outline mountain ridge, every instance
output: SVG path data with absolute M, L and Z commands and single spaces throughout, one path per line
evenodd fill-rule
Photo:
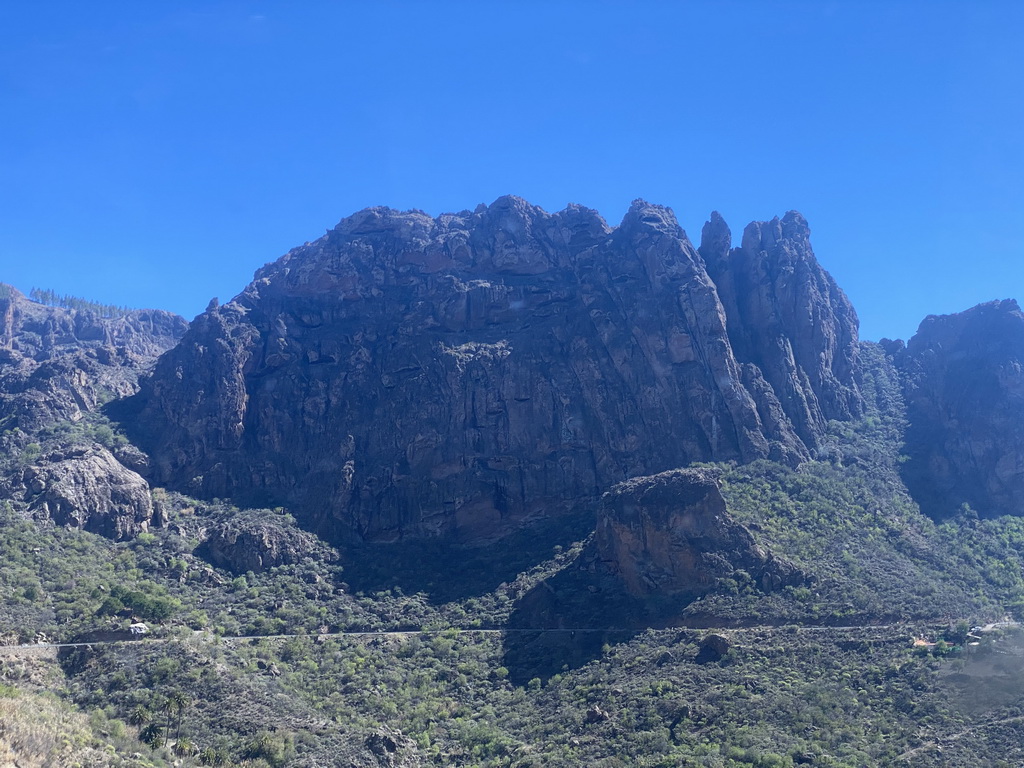
M 790 308 L 772 316 L 770 333 L 748 342 L 762 367 L 733 355 L 725 310 L 703 260 L 667 208 L 636 200 L 617 228 L 610 228 L 595 212 L 575 206 L 551 215 L 519 198 L 505 197 L 475 211 L 436 217 L 372 207 L 346 218 L 325 236 L 258 270 L 254 281 L 230 302 L 197 316 L 181 344 L 161 360 L 139 396 L 138 437 L 151 449 L 155 482 L 202 495 L 247 498 L 251 503 L 291 506 L 317 530 L 335 528 L 369 540 L 435 533 L 484 540 L 523 520 L 569 508 L 620 480 L 705 460 L 750 460 L 769 457 L 790 463 L 806 460 L 825 431 L 819 403 L 846 402 L 847 419 L 859 409 L 852 366 L 808 373 L 812 355 L 787 363 L 809 328 L 793 321 L 818 295 L 795 295 L 784 282 L 766 288 L 766 296 Z M 841 330 L 822 338 L 829 359 L 856 358 L 856 316 L 836 286 L 837 303 L 824 305 L 818 318 Z M 771 243 L 780 253 L 751 252 L 753 260 L 796 258 L 807 273 L 821 274 L 800 217 L 793 215 Z M 346 402 L 374 409 L 372 415 L 346 413 Z M 301 428 L 283 402 L 307 412 Z M 313 520 L 313 509 L 326 510 L 327 519 Z M 295 467 L 294 456 L 318 457 Z M 419 422 L 409 416 L 417 407 L 425 413 Z
M 45 637 L 81 643 L 31 667 L 22 648 L 0 659 L 0 700 L 16 722 L 30 722 L 41 693 L 57 691 L 78 735 L 133 764 L 350 765 L 722 765 L 990 765 L 1021 758 L 1019 651 L 1012 621 L 969 642 L 973 625 L 1024 615 L 1024 517 L 1016 504 L 1024 322 L 1015 302 L 998 302 L 927 320 L 910 343 L 857 341 L 857 313 L 812 253 L 807 224 L 797 213 L 748 226 L 737 248 L 723 219 L 713 214 L 696 248 L 667 209 L 638 201 L 617 228 L 579 206 L 551 215 L 517 198 L 438 218 L 377 208 L 348 216 L 333 232 L 258 270 L 252 284 L 225 305 L 215 302 L 190 325 L 163 313 L 118 330 L 17 296 L 5 305 L 7 347 L 0 350 L 0 406 L 21 420 L 0 431 L 0 639 L 16 644 Z M 125 642 L 139 621 L 162 642 Z

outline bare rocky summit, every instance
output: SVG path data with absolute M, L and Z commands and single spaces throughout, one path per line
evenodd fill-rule
M 763 388 L 755 382 L 763 376 L 802 441 L 810 450 L 818 447 L 829 419 L 847 421 L 860 415 L 864 405 L 854 382 L 859 321 L 853 306 L 829 274 L 819 266 L 810 245 L 810 230 L 804 217 L 793 210 L 780 219 L 749 224 L 744 231 L 740 247 L 731 249 L 731 231 L 716 212 L 703 229 L 700 250 L 725 309 L 731 345 L 738 360 L 746 364 L 752 390 Z M 759 404 L 763 421 L 770 423 L 779 419 L 766 411 L 775 404 Z
M 262 268 L 241 295 L 198 316 L 181 343 L 162 357 L 125 419 L 151 456 L 151 480 L 195 494 L 292 509 L 304 525 L 335 540 L 390 541 L 412 536 L 440 535 L 464 541 L 490 540 L 531 519 L 553 515 L 596 500 L 613 483 L 705 460 L 748 461 L 768 457 L 794 465 L 811 455 L 826 418 L 850 418 L 861 409 L 852 371 L 856 360 L 856 315 L 810 252 L 806 225 L 798 214 L 749 229 L 739 256 L 723 247 L 722 233 L 701 257 L 668 209 L 637 200 L 616 229 L 591 210 L 574 205 L 553 215 L 513 196 L 475 210 L 437 217 L 376 207 L 350 216 L 321 238 Z M 747 285 L 757 285 L 757 300 L 745 300 Z

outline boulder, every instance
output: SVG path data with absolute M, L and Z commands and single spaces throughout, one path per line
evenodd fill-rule
M 208 531 L 200 553 L 215 565 L 223 567 L 239 575 L 250 571 L 257 573 L 277 566 L 296 563 L 306 557 L 318 552 L 322 547 L 315 537 L 292 526 L 269 518 L 244 513 L 216 525 Z

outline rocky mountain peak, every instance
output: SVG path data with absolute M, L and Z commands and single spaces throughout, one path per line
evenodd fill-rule
M 919 356 L 929 350 L 939 351 L 951 343 L 962 343 L 965 336 L 969 337 L 972 344 L 979 344 L 991 348 L 1000 348 L 1008 345 L 1012 347 L 1018 343 L 1018 333 L 1014 332 L 1024 316 L 1017 301 L 1011 298 L 983 303 L 963 312 L 946 315 L 928 315 L 921 323 L 917 332 L 906 345 L 912 355 Z
M 911 460 L 904 466 L 906 483 L 925 510 L 936 516 L 954 515 L 965 503 L 981 515 L 1024 514 L 1024 407 L 1024 314 L 1015 300 L 987 302 L 961 313 L 928 316 L 904 348 L 890 347 L 903 374 L 909 424 L 905 449 Z
M 731 248 L 731 231 L 724 219 L 717 211 L 713 211 L 702 229 L 699 251 L 705 262 L 713 261 L 716 266 L 728 258 Z
M 648 229 L 668 235 L 686 241 L 686 234 L 680 226 L 671 208 L 659 205 L 651 204 L 642 199 L 636 199 L 631 204 L 620 225 L 620 229 L 627 231 L 638 229 Z
M 382 206 L 363 209 L 341 220 L 332 232 L 343 237 L 352 237 L 362 235 L 372 235 L 386 233 L 393 237 L 405 237 L 414 238 L 417 234 L 424 238 L 430 230 L 433 220 L 426 214 L 419 210 L 401 211 Z
M 744 251 L 753 254 L 763 253 L 767 255 L 776 255 L 778 244 L 783 244 L 785 248 L 794 252 L 794 254 L 802 252 L 809 248 L 810 230 L 805 218 L 798 211 L 788 211 L 782 219 L 775 217 L 769 221 L 756 221 L 748 224 L 743 233 L 741 247 Z
M 741 246 L 727 250 L 725 221 L 713 220 L 706 225 L 701 252 L 725 308 L 732 345 L 738 360 L 755 365 L 770 386 L 803 442 L 812 449 L 820 443 L 828 419 L 853 419 L 864 407 L 853 376 L 856 364 L 859 323 L 853 306 L 829 274 L 820 266 L 810 246 L 808 225 L 802 215 L 792 210 L 781 219 L 750 223 L 744 230 Z
M 703 460 L 752 460 L 763 456 L 794 463 L 808 457 L 823 416 L 812 424 L 794 400 L 833 403 L 835 391 L 856 392 L 851 369 L 832 365 L 835 357 L 852 356 L 856 330 L 828 335 L 789 314 L 767 317 L 750 313 L 718 279 L 759 282 L 758 265 L 782 256 L 734 257 L 707 269 L 669 208 L 637 200 L 614 230 L 593 210 L 573 205 L 554 215 L 509 195 L 476 210 L 438 216 L 374 207 L 348 217 L 335 229 L 266 266 L 235 300 L 199 316 L 180 345 L 163 358 L 139 399 L 138 436 L 153 453 L 152 471 L 159 482 L 194 493 L 294 509 L 303 522 L 336 538 L 385 540 L 414 535 L 451 535 L 471 542 L 493 538 L 531 518 L 577 508 L 615 482 Z M 807 268 L 766 286 L 776 304 L 795 294 L 790 313 L 808 312 L 831 328 L 841 325 L 824 270 L 793 241 Z M 795 351 L 800 369 L 785 369 L 776 334 L 743 337 L 738 327 L 749 320 L 775 326 Z M 816 358 L 830 370 L 810 369 Z
M 796 241 L 809 241 L 810 235 L 810 228 L 804 216 L 799 211 L 791 210 L 786 213 L 781 220 L 782 232 L 783 237 Z

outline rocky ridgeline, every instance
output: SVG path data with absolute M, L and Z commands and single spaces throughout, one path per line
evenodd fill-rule
M 965 503 L 981 516 L 1024 515 L 1024 314 L 1013 299 L 983 304 L 959 314 L 927 317 L 904 349 L 901 343 L 885 343 L 903 376 L 908 423 L 905 452 L 909 457 L 904 474 L 908 487 L 927 513 L 940 517 L 960 512 Z
M 18 428 L 29 433 L 59 421 L 77 421 L 107 401 L 131 395 L 137 390 L 139 375 L 151 367 L 158 356 L 175 345 L 185 332 L 188 323 L 181 317 L 161 310 L 136 310 L 115 318 L 105 318 L 92 311 L 57 308 L 30 301 L 10 286 L 0 286 L 4 289 L 0 297 L 0 428 L 7 430 Z
M 475 210 L 437 217 L 379 207 L 358 212 L 325 235 L 259 270 L 250 286 L 223 307 L 215 302 L 190 325 L 168 312 L 136 311 L 117 318 L 41 305 L 4 286 L 0 298 L 0 435 L 10 456 L 0 477 L 0 495 L 35 515 L 116 538 L 131 537 L 162 521 L 146 483 L 253 507 L 288 507 L 303 527 L 337 543 L 384 542 L 429 535 L 479 544 L 534 521 L 589 505 L 600 510 L 593 552 L 634 596 L 697 594 L 741 570 L 767 591 L 799 582 L 804 576 L 757 545 L 749 532 L 730 518 L 713 477 L 702 470 L 677 470 L 694 462 L 767 458 L 795 466 L 830 444 L 829 421 L 854 421 L 864 415 L 855 311 L 811 251 L 808 225 L 799 213 L 746 226 L 738 248 L 717 212 L 704 226 L 698 250 L 666 208 L 637 201 L 614 229 L 594 211 L 574 205 L 552 215 L 513 196 Z M 1024 472 L 1024 316 L 1015 302 L 1004 301 L 925 321 L 910 343 L 882 341 L 902 384 L 907 413 L 904 478 L 926 512 L 941 518 L 968 505 L 983 515 L 1020 514 Z M 207 558 L 236 572 L 257 571 L 318 554 L 316 538 L 267 518 L 242 515 L 201 532 Z M 117 401 L 116 415 L 140 446 L 52 440 L 30 453 L 27 442 L 57 425 L 82 423 L 106 401 Z
M 157 310 L 137 310 L 116 318 L 105 318 L 92 311 L 51 307 L 30 301 L 10 286 L 0 286 L 0 429 L 7 459 L 0 474 L 0 497 L 17 503 L 33 514 L 60 524 L 87 529 L 114 538 L 129 538 L 147 529 L 155 513 L 146 480 L 117 460 L 107 447 L 83 438 L 52 439 L 47 451 L 35 456 L 27 449 L 42 430 L 80 423 L 108 401 L 133 394 L 138 388 L 138 379 L 162 353 L 171 348 L 183 335 L 188 324 L 178 315 Z M 127 448 L 118 455 L 136 455 L 141 466 L 146 458 Z M 14 453 L 22 458 L 11 462 Z
M 750 461 L 764 456 L 795 465 L 814 453 L 827 419 L 855 417 L 862 408 L 856 385 L 857 319 L 846 298 L 812 256 L 806 223 L 798 214 L 748 228 L 740 248 L 730 249 L 728 230 L 717 216 L 708 224 L 699 254 L 668 209 L 637 200 L 616 229 L 595 212 L 575 205 L 553 215 L 512 196 L 486 207 L 438 217 L 374 207 L 349 217 L 324 236 L 258 271 L 253 282 L 229 304 L 209 308 L 159 364 L 134 400 L 130 425 L 151 456 L 152 480 L 193 494 L 292 509 L 303 524 L 337 541 L 388 541 L 418 535 L 445 535 L 465 541 L 486 541 L 530 520 L 591 503 L 616 482 L 705 460 Z
M 717 288 L 727 318 L 730 343 L 736 358 L 744 364 L 745 381 L 752 391 L 764 390 L 766 381 L 803 443 L 812 449 L 817 448 L 829 419 L 847 421 L 860 415 L 864 406 L 853 380 L 856 363 L 858 318 L 851 304 L 830 275 L 818 263 L 811 248 L 807 223 L 799 213 L 790 211 L 781 219 L 751 223 L 744 231 L 740 247 L 731 249 L 731 232 L 717 212 L 703 228 L 700 253 Z M 776 423 L 780 419 L 772 412 L 761 412 L 764 423 Z M 777 407 L 767 399 L 768 408 Z

